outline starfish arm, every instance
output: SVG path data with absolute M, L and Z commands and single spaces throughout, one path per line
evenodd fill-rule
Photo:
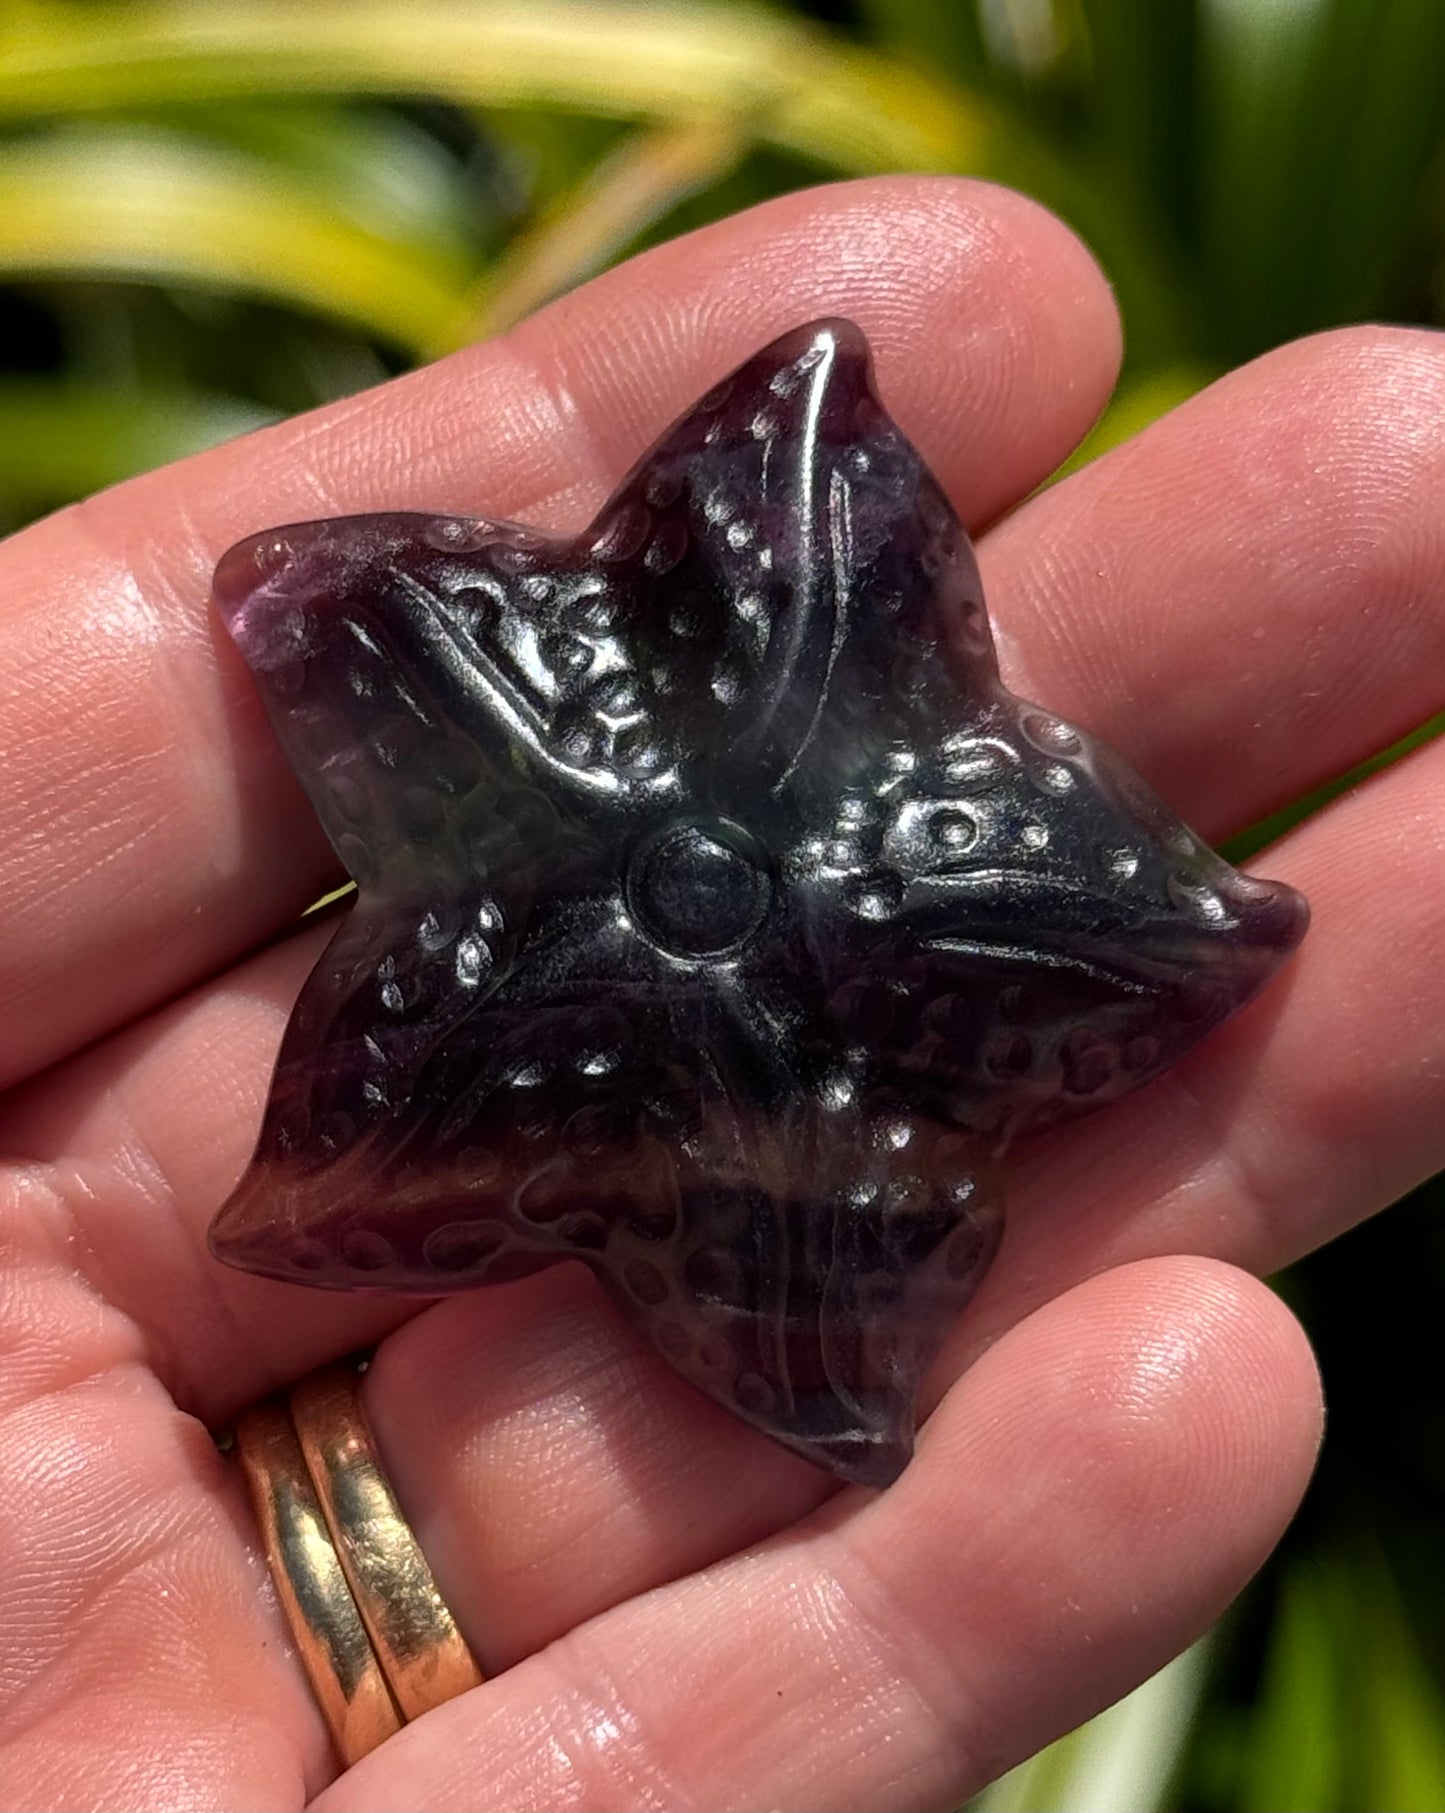
M 648 1177 L 666 1179 L 666 1193 L 651 1186 L 644 1213 L 621 1220 L 595 1268 L 636 1324 L 680 1373 L 707 1395 L 784 1444 L 845 1477 L 877 1486 L 897 1475 L 911 1453 L 916 1392 L 948 1325 L 971 1295 L 993 1252 L 1001 1221 L 980 1144 L 916 1115 L 897 1094 L 862 1100 L 849 1093 L 834 1042 L 820 1032 L 815 1003 L 800 993 L 783 937 L 770 939 L 760 960 L 712 974 L 707 987 L 675 994 L 647 1037 L 649 1049 L 669 1053 L 666 1070 L 652 1079 L 645 1120 L 662 1162 Z
M 757 820 L 789 816 L 909 734 L 941 676 L 992 673 L 991 643 L 967 539 L 931 475 L 877 402 L 866 340 L 850 322 L 822 321 L 783 337 L 742 367 L 679 421 L 635 467 L 588 530 L 570 541 L 506 523 L 394 513 L 293 525 L 238 543 L 216 569 L 216 602 L 253 672 L 277 734 L 348 868 L 360 878 L 399 842 L 426 795 L 462 792 L 524 767 L 541 785 L 625 818 L 690 801 Z
M 729 1040 L 713 1039 L 708 1076 L 691 1135 L 674 1146 L 677 1217 L 655 1249 L 639 1253 L 607 1280 L 657 1346 L 695 1386 L 781 1443 L 846 1478 L 878 1487 L 896 1477 L 911 1456 L 917 1391 L 948 1327 L 972 1294 L 994 1251 L 1001 1223 L 979 1146 L 892 1105 L 883 1116 L 828 1102 L 825 1079 L 793 1089 L 783 1109 L 765 1114 L 729 1112 L 729 1101 L 747 1100 L 758 1030 L 735 1018 Z M 761 1061 L 771 1071 L 778 1060 L 774 1044 Z
M 891 759 L 925 745 L 942 718 L 961 720 L 965 701 L 984 696 L 997 684 L 996 660 L 977 567 L 967 534 L 933 474 L 878 401 L 867 342 L 841 323 L 828 337 L 830 357 L 816 368 L 821 395 L 796 443 L 796 460 L 807 472 L 790 538 L 797 551 L 793 593 L 780 599 L 765 659 L 762 694 L 770 710 L 738 712 L 733 750 L 742 761 L 755 764 L 771 733 L 781 759 L 767 766 L 778 801 L 807 822 Z
M 819 321 L 780 338 L 711 391 L 638 462 L 582 539 L 611 585 L 632 584 L 634 601 L 619 630 L 658 764 L 678 763 L 692 792 L 720 811 L 751 815 L 815 757 L 835 700 L 852 716 L 832 727 L 823 767 L 856 766 L 887 727 L 874 723 L 900 671 L 900 639 L 912 638 L 912 680 L 938 623 L 948 622 L 968 659 L 992 648 L 966 538 L 936 484 L 876 400 L 868 343 L 849 321 Z
M 492 1158 L 450 1135 L 449 1095 L 484 1059 L 494 1016 L 487 1011 L 513 947 L 501 905 L 483 882 L 475 881 L 446 896 L 365 898 L 347 914 L 309 977 L 285 1031 L 253 1159 L 209 1230 L 216 1256 L 266 1275 L 343 1288 L 423 1289 L 427 1269 L 421 1260 L 437 1199 L 453 1187 L 458 1202 L 492 1171 Z M 403 1227 L 409 1214 L 419 1218 L 413 1231 Z
M 865 1055 L 868 1087 L 898 1090 L 941 1122 L 966 1128 L 996 1151 L 1025 1128 L 1098 1108 L 1157 1076 L 1261 988 L 1303 936 L 1308 911 L 1293 889 L 1243 874 L 1207 848 L 1119 759 L 1087 734 L 994 688 L 974 704 L 974 720 L 962 731 L 943 723 L 916 747 L 886 752 L 869 773 L 841 788 L 820 830 L 798 840 L 785 861 L 818 971 L 827 978 L 832 1031 L 845 1047 Z
M 594 875 L 594 885 L 537 900 L 520 938 L 508 936 L 506 911 L 481 883 L 454 891 L 445 923 L 418 901 L 360 901 L 308 981 L 285 1035 L 254 1159 L 210 1230 L 213 1249 L 227 1261 L 268 1275 L 343 1288 L 436 1294 L 574 1257 L 616 1275 L 678 1222 L 673 1140 L 694 1121 L 707 1088 L 707 1052 L 719 1021 L 708 970 L 680 978 L 631 932 L 617 891 Z M 747 1114 L 745 1101 L 724 1105 L 734 1119 Z
M 611 632 L 614 615 L 634 599 L 625 575 L 599 575 L 586 546 L 507 523 L 400 513 L 297 524 L 236 544 L 220 562 L 213 587 L 219 609 L 251 671 L 276 734 L 348 870 L 359 883 L 393 868 L 399 852 L 419 849 L 459 820 L 476 816 L 490 797 L 517 784 L 602 822 L 614 807 L 667 803 L 671 777 L 659 776 L 650 739 L 642 732 L 622 646 Z

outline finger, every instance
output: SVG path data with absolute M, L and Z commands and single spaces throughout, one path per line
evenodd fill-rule
M 249 1516 L 210 1439 L 137 1364 L 121 1318 L 101 1315 L 80 1288 L 52 1287 L 42 1260 L 26 1254 L 8 1274 L 0 1313 L 0 1671 L 0 1800 L 7 1808 L 296 1807 L 330 1774 L 328 1742 L 269 1595 Z M 68 1346 L 48 1387 L 26 1380 L 25 1316 L 41 1297 Z M 28 1210 L 0 1194 L 0 1225 L 11 1260 L 24 1245 Z
M 440 1303 L 384 1341 L 366 1376 L 366 1403 L 385 1466 L 447 1599 L 489 1675 L 498 1673 L 603 1610 L 760 1540 L 821 1503 L 837 1482 L 700 1396 L 630 1329 L 599 1286 L 579 1267 L 567 1266 L 497 1290 Z
M 411 1803 L 437 1807 L 631 1805 L 909 1808 L 948 1805 L 1145 1677 L 1203 1629 L 1258 1565 L 1290 1515 L 1308 1476 L 1320 1427 L 1317 1384 L 1304 1339 L 1281 1305 L 1258 1285 L 1200 1260 L 1131 1267 L 1083 1287 L 1006 1336 L 948 1396 L 910 1470 L 881 1498 L 852 1490 L 784 1535 L 703 1573 L 615 1608 L 480 1689 L 418 1720 L 326 1790 L 315 1805 L 334 1812 Z
M 0 608 L 7 658 L 0 684 L 0 748 L 7 752 L 7 786 L 0 794 L 0 1021 L 8 1029 L 0 1079 L 24 1074 L 221 966 L 297 913 L 335 874 L 335 864 L 263 721 L 249 680 L 213 622 L 206 599 L 213 562 L 236 537 L 280 521 L 386 507 L 480 512 L 573 524 L 679 409 L 772 335 L 820 313 L 854 315 L 876 341 L 883 391 L 977 522 L 1036 484 L 1081 435 L 1109 391 L 1119 347 L 1112 299 L 1087 254 L 1058 222 L 1021 197 L 974 182 L 912 178 L 871 181 L 791 196 L 644 255 L 551 308 L 516 332 L 384 388 L 145 477 L 31 528 L 0 551 Z
M 333 919 L 308 929 L 0 1100 L 0 1181 L 7 1167 L 46 1208 L 33 1222 L 52 1280 L 82 1281 L 89 1299 L 130 1320 L 139 1337 L 141 1355 L 185 1409 L 218 1428 L 246 1404 L 322 1362 L 371 1342 L 414 1312 L 414 1302 L 296 1289 L 225 1268 L 209 1255 L 205 1229 L 250 1156 L 286 1017 L 336 923 Z M 63 1348 L 48 1340 L 31 1353 L 32 1389 L 47 1389 L 51 1374 L 69 1364 Z
M 1129 442 L 1028 504 L 987 537 L 981 559 L 1010 685 L 1100 733 L 1129 756 L 1177 811 L 1212 837 L 1241 827 L 1387 747 L 1445 706 L 1445 523 L 1437 504 L 1445 478 L 1445 339 L 1432 332 L 1360 327 L 1288 345 L 1224 379 Z

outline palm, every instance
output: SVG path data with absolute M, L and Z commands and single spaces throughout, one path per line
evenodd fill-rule
M 34 528 L 5 547 L 0 995 L 7 1026 L 0 1234 L 8 1275 L 0 1318 L 2 1738 L 7 1801 L 27 1805 L 333 1805 L 944 1805 L 1155 1668 L 1214 1615 L 1274 1541 L 1306 1478 L 1319 1420 L 1309 1353 L 1282 1307 L 1229 1263 L 1266 1270 L 1377 1208 L 1441 1163 L 1442 943 L 1435 893 L 1445 757 L 1426 749 L 1295 832 L 1269 865 L 1315 900 L 1317 927 L 1291 980 L 1141 1097 L 1019 1155 L 1003 1259 L 937 1369 L 937 1406 L 914 1465 L 888 1494 L 844 1493 L 691 1394 L 626 1333 L 589 1281 L 564 1270 L 427 1308 L 312 1295 L 221 1271 L 204 1254 L 203 1227 L 245 1161 L 285 1014 L 318 947 L 314 931 L 248 957 L 333 877 L 328 853 L 207 613 L 208 567 L 231 540 L 270 521 L 403 506 L 576 521 L 662 421 L 767 334 L 826 311 L 853 314 L 874 336 L 888 400 L 975 526 L 1016 504 L 1078 439 L 1113 379 L 1117 329 L 1100 280 L 1061 228 L 1015 197 L 968 184 L 880 182 L 787 199 L 611 275 L 512 336 L 370 396 L 155 475 Z M 1280 352 L 1001 523 L 981 546 L 1009 683 L 1113 740 L 1204 834 L 1219 836 L 1369 754 L 1439 707 L 1441 548 L 1424 491 L 1442 461 L 1439 358 L 1427 336 L 1371 331 Z M 381 1340 L 367 1395 L 392 1478 L 492 1682 L 404 1731 L 335 1783 L 323 1732 L 270 1601 L 247 1510 L 203 1429 L 333 1354 Z

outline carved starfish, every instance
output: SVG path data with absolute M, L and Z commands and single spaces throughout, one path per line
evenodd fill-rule
M 886 1484 L 911 1453 L 915 1395 L 926 1365 L 993 1254 L 1000 1222 L 990 1163 L 1020 1128 L 1102 1105 L 1154 1076 L 1253 993 L 1304 933 L 1305 904 L 1288 888 L 1239 875 L 1175 820 L 1118 758 L 1080 731 L 1003 691 L 970 544 L 940 488 L 876 400 L 866 341 L 850 323 L 825 320 L 782 337 L 699 402 L 640 462 L 584 534 L 572 540 L 487 521 L 392 513 L 290 527 L 243 541 L 218 566 L 215 596 L 359 899 L 309 981 L 287 1030 L 255 1159 L 210 1233 L 219 1258 L 278 1278 L 343 1288 L 436 1294 L 574 1257 L 592 1266 L 649 1339 L 694 1385 L 781 1441 L 853 1480 Z

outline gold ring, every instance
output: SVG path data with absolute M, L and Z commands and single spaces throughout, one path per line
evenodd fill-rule
M 291 1391 L 288 1410 L 276 1402 L 255 1406 L 239 1419 L 234 1439 L 282 1608 L 341 1761 L 348 1766 L 420 1714 L 483 1680 L 379 1465 L 355 1370 L 337 1366 L 310 1376 Z
M 272 1576 L 303 1665 L 342 1762 L 348 1766 L 399 1729 L 401 1719 L 351 1593 L 290 1418 L 279 1404 L 263 1403 L 242 1414 L 235 1431 L 235 1448 L 250 1492 Z

